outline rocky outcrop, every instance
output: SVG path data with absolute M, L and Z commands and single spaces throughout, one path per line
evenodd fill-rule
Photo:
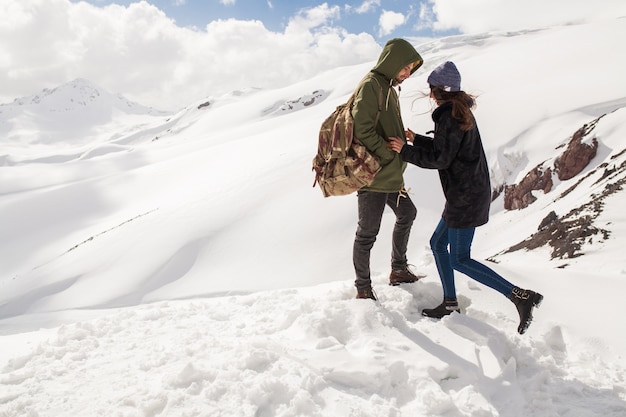
M 601 116 L 590 123 L 584 125 L 574 133 L 565 150 L 554 160 L 553 169 L 540 164 L 528 173 L 518 184 L 506 185 L 504 191 L 504 207 L 508 210 L 522 209 L 533 203 L 536 199 L 532 192 L 537 191 L 550 192 L 553 185 L 552 175 L 556 174 L 559 180 L 563 181 L 573 178 L 581 172 L 597 154 L 598 142 L 594 136 L 589 143 L 584 143 L 583 139 L 593 131 Z
M 582 255 L 581 249 L 585 242 L 590 242 L 595 235 L 600 240 L 607 240 L 610 235 L 610 231 L 596 227 L 593 223 L 602 210 L 602 206 L 598 204 L 596 208 L 592 202 L 591 204 L 581 206 L 562 217 L 558 217 L 554 211 L 550 212 L 543 220 L 540 225 L 537 232 L 524 241 L 508 249 L 504 253 L 512 252 L 523 249 L 528 250 L 532 250 L 543 246 L 547 246 L 551 247 L 551 259 L 571 259 Z M 593 210 L 590 214 L 582 215 L 581 212 L 587 209 Z
M 552 170 L 549 168 L 545 169 L 540 165 L 529 172 L 519 184 L 505 186 L 504 205 L 505 209 L 510 210 L 521 209 L 526 207 L 532 203 L 537 199 L 531 192 L 540 190 L 546 193 L 550 191 L 553 185 L 552 176 Z
M 521 250 L 532 250 L 542 247 L 551 247 L 551 259 L 571 259 L 583 255 L 583 246 L 598 241 L 602 242 L 610 238 L 611 232 L 594 224 L 603 210 L 605 200 L 615 193 L 623 190 L 626 185 L 626 149 L 613 156 L 611 160 L 591 169 L 553 201 L 563 198 L 582 183 L 588 183 L 590 177 L 598 177 L 593 185 L 605 184 L 603 190 L 590 196 L 590 200 L 563 215 L 559 215 L 554 211 L 550 211 L 539 224 L 537 231 L 523 241 L 489 259 L 496 262 L 499 255 Z M 559 180 L 566 181 L 579 175 L 589 164 L 596 155 L 598 148 L 598 141 L 595 137 L 587 138 L 603 115 L 577 130 L 566 145 L 561 145 L 566 148 L 554 159 L 552 164 L 547 161 L 532 169 L 518 184 L 504 186 L 504 204 L 506 209 L 522 209 L 535 201 L 534 191 L 550 192 L 553 185 L 552 175 L 556 175 Z
M 589 201 L 560 216 L 554 211 L 549 212 L 540 223 L 536 232 L 523 241 L 500 253 L 501 254 L 522 250 L 531 250 L 541 247 L 551 247 L 551 259 L 571 259 L 583 255 L 583 247 L 596 241 L 603 242 L 611 237 L 611 231 L 593 224 L 603 211 L 605 201 L 613 195 L 624 190 L 626 186 L 626 162 L 623 158 L 626 154 L 626 148 L 612 157 L 610 162 L 602 164 L 592 170 L 585 178 L 598 177 L 594 185 L 605 184 L 599 192 L 591 194 Z M 495 262 L 497 256 L 489 259 Z
M 568 144 L 567 149 L 555 160 L 554 165 L 558 178 L 563 181 L 571 179 L 580 173 L 596 155 L 598 147 L 598 142 L 595 137 L 592 139 L 591 144 L 583 143 L 583 138 L 588 135 L 591 130 L 593 130 L 598 119 L 596 119 L 591 127 L 585 125 L 576 132 Z
M 318 104 L 327 98 L 329 92 L 322 90 L 315 90 L 309 95 L 305 95 L 294 100 L 290 100 L 280 103 L 278 103 L 267 109 L 263 110 L 263 114 L 272 114 L 276 115 L 281 114 L 287 114 L 296 111 Z

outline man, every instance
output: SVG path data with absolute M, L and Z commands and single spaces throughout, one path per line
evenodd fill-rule
M 408 269 L 406 254 L 410 232 L 417 211 L 404 187 L 403 175 L 407 164 L 394 152 L 387 148 L 387 139 L 394 137 L 406 141 L 405 130 L 401 117 L 398 95 L 393 87 L 398 86 L 421 66 L 423 62 L 422 58 L 410 43 L 403 39 L 392 39 L 386 43 L 375 66 L 364 78 L 359 85 L 352 110 L 355 137 L 371 152 L 380 158 L 381 167 L 372 184 L 359 190 L 357 194 L 358 202 L 358 223 L 353 250 L 353 259 L 356 276 L 357 298 L 376 299 L 371 287 L 370 266 L 370 253 L 379 231 L 385 206 L 389 206 L 395 214 L 396 220 L 393 232 L 390 281 L 390 285 L 416 282 L 419 278 Z M 384 98 L 380 115 L 376 124 L 381 89 Z

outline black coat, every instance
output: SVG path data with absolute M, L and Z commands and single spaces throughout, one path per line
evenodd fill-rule
M 457 120 L 452 117 L 452 103 L 444 103 L 433 112 L 432 117 L 435 124 L 434 139 L 416 134 L 413 146 L 407 145 L 403 147 L 400 155 L 405 161 L 424 168 L 438 170 L 446 202 L 442 217 L 450 228 L 467 228 L 476 227 L 484 224 L 488 221 L 491 198 L 491 187 L 488 167 L 477 124 L 470 131 L 462 131 Z

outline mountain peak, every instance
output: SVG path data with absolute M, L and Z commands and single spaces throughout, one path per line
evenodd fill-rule
M 45 110 L 54 112 L 63 111 L 73 111 L 95 106 L 101 110 L 107 107 L 115 108 L 126 113 L 137 114 L 141 114 L 145 113 L 157 115 L 165 113 L 129 100 L 119 94 L 113 94 L 88 79 L 82 78 L 77 78 L 53 88 L 45 88 L 35 95 L 17 98 L 12 103 L 3 105 L 3 110 L 8 111 L 8 107 L 15 106 L 37 106 L 39 110 Z
M 0 105 L 0 126 L 4 125 L 7 132 L 16 131 L 3 139 L 10 141 L 22 141 L 28 143 L 51 143 L 60 141 L 81 142 L 90 137 L 89 132 L 109 131 L 101 127 L 127 116 L 137 116 L 158 117 L 170 114 L 130 101 L 120 94 L 115 95 L 85 78 L 77 78 L 53 88 L 45 88 L 38 93 L 30 96 L 15 99 L 12 103 Z

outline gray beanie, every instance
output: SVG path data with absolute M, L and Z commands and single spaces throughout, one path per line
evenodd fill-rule
M 461 90 L 461 76 L 454 63 L 450 61 L 447 61 L 434 69 L 429 76 L 427 80 L 430 85 L 441 87 L 446 91 L 456 92 Z

